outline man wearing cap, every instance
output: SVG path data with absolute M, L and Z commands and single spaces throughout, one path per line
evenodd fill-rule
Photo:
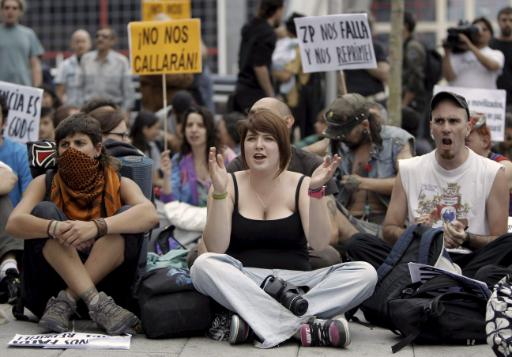
M 430 129 L 437 148 L 430 153 L 417 157 L 400 161 L 400 171 L 395 182 L 389 207 L 383 226 L 384 241 L 360 236 L 350 242 L 349 253 L 352 259 L 364 260 L 375 266 L 380 265 L 403 232 L 406 224 L 421 223 L 437 227 L 443 227 L 445 246 L 449 249 L 452 260 L 460 266 L 464 275 L 485 281 L 489 284 L 496 282 L 488 279 L 490 272 L 482 269 L 490 264 L 501 266 L 509 266 L 512 247 L 512 239 L 508 239 L 508 235 L 497 238 L 506 232 L 509 196 L 504 168 L 499 164 L 476 154 L 465 146 L 465 140 L 471 130 L 468 106 L 465 98 L 450 92 L 440 92 L 432 98 Z M 466 254 L 457 254 L 464 249 Z
M 326 112 L 327 129 L 324 135 L 329 138 L 334 149 L 343 159 L 340 165 L 340 191 L 336 199 L 344 206 L 348 208 L 351 214 L 357 218 L 374 223 L 381 224 L 384 218 L 395 179 L 398 169 L 398 160 L 412 157 L 414 150 L 414 137 L 401 128 L 381 124 L 380 119 L 369 111 L 369 102 L 359 94 L 351 93 L 337 98 L 329 107 Z

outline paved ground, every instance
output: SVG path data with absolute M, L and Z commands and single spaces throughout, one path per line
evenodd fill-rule
M 391 332 L 377 328 L 373 329 L 351 322 L 352 344 L 345 350 L 329 348 L 300 348 L 296 342 L 290 342 L 278 348 L 267 350 L 262 350 L 249 345 L 231 346 L 226 342 L 219 342 L 203 337 L 159 340 L 148 340 L 142 335 L 133 336 L 130 350 L 126 351 L 92 350 L 48 350 L 24 348 L 7 348 L 8 341 L 13 338 L 16 333 L 23 334 L 37 334 L 42 333 L 35 323 L 14 321 L 11 314 L 9 305 L 0 305 L 0 357 L 77 357 L 82 356 L 107 357 L 140 357 L 144 356 L 153 357 L 165 357 L 227 356 L 262 357 L 304 357 L 365 356 L 392 356 L 390 346 L 398 341 Z M 395 355 L 402 357 L 431 357 L 435 356 L 452 357 L 482 357 L 494 355 L 488 345 L 455 347 L 451 346 L 408 346 Z M 89 322 L 79 321 L 77 325 L 77 330 L 85 330 L 97 332 Z

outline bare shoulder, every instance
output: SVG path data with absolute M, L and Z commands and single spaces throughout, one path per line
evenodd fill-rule
M 282 183 L 288 187 L 290 187 L 295 188 L 297 185 L 302 176 L 305 176 L 304 178 L 305 182 L 309 181 L 309 177 L 304 175 L 300 173 L 289 171 L 288 172 L 287 170 L 282 172 L 280 176 L 281 176 Z

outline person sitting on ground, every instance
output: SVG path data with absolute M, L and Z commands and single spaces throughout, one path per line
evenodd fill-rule
M 237 127 L 239 122 L 245 118 L 244 114 L 237 112 L 232 112 L 223 115 L 218 122 L 217 126 L 221 143 L 221 144 L 226 146 L 235 152 L 236 156 L 240 154 L 240 136 Z
M 336 208 L 336 202 L 334 195 L 338 192 L 335 180 L 331 179 L 326 185 L 326 196 L 320 201 L 324 202 L 328 209 L 331 226 L 330 242 L 337 242 L 340 237 L 347 238 L 358 232 Z M 306 176 L 311 176 L 316 169 L 321 165 L 323 161 L 321 157 L 291 145 L 291 155 L 289 164 L 286 170 L 299 173 Z M 251 110 L 267 109 L 279 117 L 286 125 L 290 134 L 294 125 L 295 119 L 289 107 L 283 102 L 275 98 L 265 97 L 254 103 Z M 309 248 L 310 262 L 313 269 L 321 268 L 333 265 L 341 262 L 340 254 L 333 248 L 329 246 L 322 251 L 316 251 Z M 244 163 L 240 155 L 227 165 L 227 171 L 231 173 L 237 171 L 248 170 Z
M 160 160 L 161 154 L 161 150 L 157 142 L 161 135 L 161 124 L 158 118 L 154 113 L 146 111 L 141 111 L 137 116 L 130 130 L 130 138 L 133 145 L 147 156 L 153 160 L 153 185 L 161 188 L 164 184 L 165 179 L 160 172 L 161 166 Z
M 98 97 L 94 97 L 84 103 L 80 109 L 80 111 L 87 114 L 98 108 L 105 107 L 110 108 L 108 109 L 115 110 L 120 109 L 120 107 L 112 100 L 108 98 Z
M 470 115 L 471 133 L 467 137 L 465 142 L 467 146 L 477 154 L 497 162 L 504 166 L 508 184 L 508 188 L 512 195 L 512 162 L 506 157 L 498 153 L 492 151 L 491 133 L 486 124 L 486 119 L 485 114 L 481 113 L 471 112 Z M 509 202 L 509 216 L 512 216 L 512 198 Z
M 354 236 L 346 249 L 351 259 L 367 261 L 375 267 L 380 266 L 404 231 L 406 224 L 419 223 L 431 226 L 434 228 L 443 227 L 445 246 L 449 249 L 451 259 L 462 268 L 463 275 L 486 282 L 491 287 L 505 275 L 502 268 L 510 268 L 512 263 L 512 239 L 506 234 L 509 197 L 505 170 L 502 165 L 476 154 L 465 145 L 465 140 L 471 133 L 470 115 L 467 102 L 462 96 L 449 92 L 438 92 L 431 101 L 431 117 L 430 124 L 431 134 L 435 141 L 436 149 L 430 153 L 410 159 L 400 161 L 400 170 L 394 185 L 391 199 L 383 226 L 383 240 L 363 235 Z
M 10 199 L 8 193 L 15 188 L 18 178 L 9 166 L 0 161 L 0 263 L 0 303 L 6 303 L 15 304 L 21 288 L 17 260 L 20 260 L 23 247 L 22 242 L 12 237 L 6 232 L 5 228 L 7 220 L 11 212 L 13 207 Z
M 376 271 L 364 262 L 341 263 L 328 268 L 311 271 L 307 249 L 308 242 L 314 249 L 323 250 L 329 243 L 329 214 L 321 199 L 325 193 L 325 185 L 331 178 L 340 160 L 338 156 L 324 159 L 323 164 L 316 169 L 311 178 L 286 170 L 291 154 L 289 135 L 285 121 L 267 109 L 252 110 L 241 129 L 242 159 L 248 169 L 230 174 L 226 170 L 223 156 L 212 146 L 209 153 L 209 168 L 212 184 L 209 194 L 207 222 L 203 237 L 207 252 L 198 257 L 191 268 L 191 277 L 195 288 L 200 292 L 211 297 L 226 308 L 235 312 L 231 321 L 230 342 L 234 344 L 247 340 L 251 329 L 262 342 L 259 347 L 271 348 L 297 334 L 304 346 L 328 345 L 345 348 L 350 342 L 347 320 L 339 315 L 358 305 L 372 294 L 376 283 Z M 296 316 L 259 287 L 270 274 L 307 290 L 303 297 L 310 304 L 304 316 Z
M 62 105 L 56 110 L 55 111 L 52 118 L 53 120 L 53 124 L 54 128 L 56 128 L 60 122 L 67 118 L 69 116 L 76 113 L 80 112 L 80 108 L 76 106 L 70 105 Z
M 128 130 L 125 118 L 125 113 L 119 109 L 113 110 L 109 107 L 100 107 L 91 111 L 89 115 L 97 120 L 100 124 L 102 135 L 102 142 L 105 149 L 108 154 L 114 157 L 133 156 L 144 156 L 144 153 L 131 144 Z
M 382 124 L 380 116 L 369 110 L 370 102 L 359 94 L 350 93 L 337 98 L 326 110 L 327 129 L 323 135 L 331 139 L 332 153 L 338 153 L 343 159 L 340 165 L 340 173 L 341 177 L 339 181 L 340 192 L 336 198 L 355 218 L 380 225 L 384 219 L 394 183 L 398 170 L 398 160 L 412 157 L 414 153 L 414 137 L 401 128 Z
M 158 217 L 152 203 L 146 199 L 135 182 L 118 174 L 115 161 L 105 153 L 101 143 L 101 130 L 98 122 L 87 114 L 79 113 L 71 116 L 60 123 L 56 130 L 56 142 L 58 150 L 58 169 L 35 178 L 29 186 L 21 201 L 14 209 L 7 222 L 7 232 L 14 237 L 24 239 L 23 299 L 26 307 L 40 319 L 38 324 L 48 331 L 61 332 L 70 330 L 69 320 L 77 310 L 77 299 L 85 301 L 90 318 L 109 334 L 119 334 L 131 331 L 138 322 L 138 318 L 127 309 L 134 311 L 136 305 L 131 296 L 131 288 L 135 275 L 144 233 L 158 224 Z M 81 316 L 87 316 L 82 310 Z
M 495 144 L 494 150 L 502 154 L 510 160 L 512 160 L 512 112 L 507 112 L 505 116 L 505 133 L 503 142 L 499 142 Z
M 180 201 L 194 206 L 205 207 L 207 202 L 207 195 L 212 181 L 208 171 L 208 148 L 214 146 L 225 155 L 226 165 L 235 157 L 234 151 L 226 147 L 221 148 L 212 113 L 205 107 L 192 106 L 183 116 L 182 135 L 183 139 L 180 151 L 170 159 L 168 150 L 163 152 L 161 158 L 164 181 L 160 196 L 161 202 Z
M 54 109 L 47 107 L 41 107 L 41 114 L 39 124 L 39 140 L 54 141 L 55 132 L 55 128 L 53 124 Z

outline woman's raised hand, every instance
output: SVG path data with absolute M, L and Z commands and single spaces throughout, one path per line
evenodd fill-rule
M 217 154 L 217 151 L 215 147 L 210 147 L 208 161 L 209 168 L 209 172 L 214 192 L 220 194 L 226 192 L 228 177 L 227 171 L 224 164 L 224 159 L 222 154 Z
M 326 184 L 332 177 L 336 169 L 341 161 L 341 157 L 336 153 L 332 158 L 329 156 L 324 157 L 323 164 L 318 166 L 313 173 L 311 177 L 310 185 L 309 189 L 316 189 L 320 188 Z

